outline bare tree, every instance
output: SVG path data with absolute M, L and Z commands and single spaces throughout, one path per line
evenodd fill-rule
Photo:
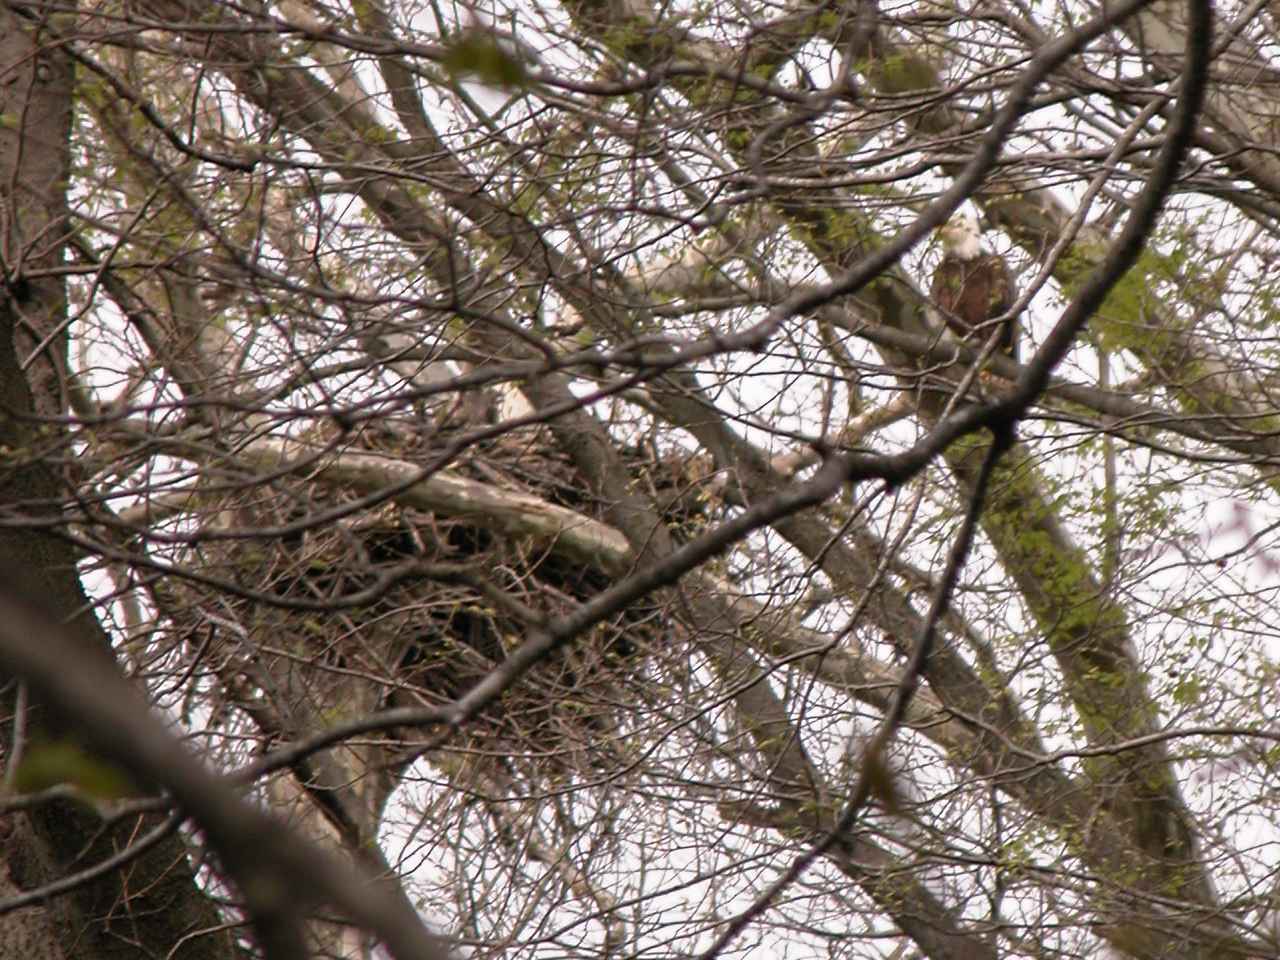
M 0 937 L 42 957 L 440 955 L 437 929 L 465 956 L 1276 957 L 1280 864 L 1276 790 L 1276 307 L 1270 267 L 1280 248 L 1275 12 L 1269 5 L 1131 0 L 1109 4 L 661 4 L 644 1 L 490 4 L 140 1 L 126 5 L 0 5 L 0 566 L 10 587 L 0 607 L 7 787 Z M 1012 307 L 961 341 L 930 297 L 937 229 L 958 212 L 981 218 L 984 243 L 1018 278 Z

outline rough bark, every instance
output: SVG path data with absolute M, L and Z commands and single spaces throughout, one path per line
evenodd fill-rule
M 66 229 L 73 66 L 41 27 L 0 6 L 0 112 L 7 121 L 0 126 L 0 258 L 4 283 L 0 291 L 0 550 L 0 563 L 31 595 L 43 597 L 64 616 L 84 657 L 111 662 L 110 645 L 82 588 L 74 549 L 49 519 L 64 491 L 65 438 L 50 417 L 64 410 L 66 297 L 60 277 L 41 273 L 62 264 Z M 134 860 L 127 869 L 106 872 L 43 904 L 0 917 L 0 937 L 9 949 L 21 944 L 40 955 L 106 960 L 161 956 L 221 960 L 238 955 L 216 909 L 197 885 L 183 839 L 175 833 Z M 62 800 L 38 805 L 10 829 L 4 854 L 13 887 L 31 891 L 128 849 L 133 839 L 161 822 L 153 815 L 106 824 L 89 805 Z M 31 702 L 19 718 L 18 681 L 8 676 L 4 685 L 4 750 L 9 763 L 36 741 L 76 737 L 76 721 Z M 16 729 L 26 729 L 22 741 L 12 739 Z

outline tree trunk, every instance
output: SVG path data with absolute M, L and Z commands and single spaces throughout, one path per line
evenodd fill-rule
M 66 436 L 47 418 L 63 412 L 66 296 L 62 278 L 40 275 L 61 264 L 67 228 L 66 189 L 70 165 L 73 65 L 57 46 L 45 42 L 40 28 L 8 8 L 0 8 L 0 113 L 7 121 L 0 125 L 0 259 L 4 285 L 0 292 L 0 511 L 0 568 L 65 616 L 80 637 L 86 657 L 111 657 L 109 640 L 80 584 L 74 547 L 41 517 L 64 491 L 60 472 L 69 462 Z M 9 956 L 95 960 L 144 957 L 225 958 L 239 954 L 211 901 L 199 890 L 183 839 L 175 832 L 121 868 L 87 880 L 41 906 L 0 915 L 0 938 Z M 63 800 L 38 805 L 6 826 L 0 889 L 7 893 L 37 888 L 115 856 L 161 823 L 156 814 L 107 824 L 87 805 Z M 4 754 L 11 762 L 40 740 L 76 738 L 75 724 L 21 698 L 15 678 L 4 678 Z

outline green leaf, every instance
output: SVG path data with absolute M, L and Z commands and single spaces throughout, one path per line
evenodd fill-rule
M 471 27 L 458 34 L 449 44 L 442 65 L 455 77 L 470 76 L 488 85 L 503 88 L 525 88 L 529 81 L 524 65 L 498 42 L 492 33 L 477 27 Z
M 17 793 L 32 793 L 62 784 L 70 785 L 97 799 L 109 800 L 138 795 L 138 789 L 120 769 L 88 753 L 77 744 L 69 741 L 55 741 L 32 744 L 25 752 L 15 772 L 14 787 Z

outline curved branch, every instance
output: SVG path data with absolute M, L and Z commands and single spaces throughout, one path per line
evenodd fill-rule
M 106 662 L 77 655 L 75 641 L 57 621 L 14 592 L 9 569 L 0 578 L 0 665 L 24 679 L 56 710 L 79 719 L 88 747 L 143 782 L 163 784 L 199 827 L 240 890 L 264 950 L 276 960 L 302 960 L 309 955 L 301 934 L 302 912 L 309 902 L 331 902 L 381 937 L 397 960 L 443 960 L 448 953 L 437 938 L 429 934 L 401 891 L 299 840 L 286 828 L 242 799 L 230 785 L 207 772 L 146 708 L 129 685 Z

